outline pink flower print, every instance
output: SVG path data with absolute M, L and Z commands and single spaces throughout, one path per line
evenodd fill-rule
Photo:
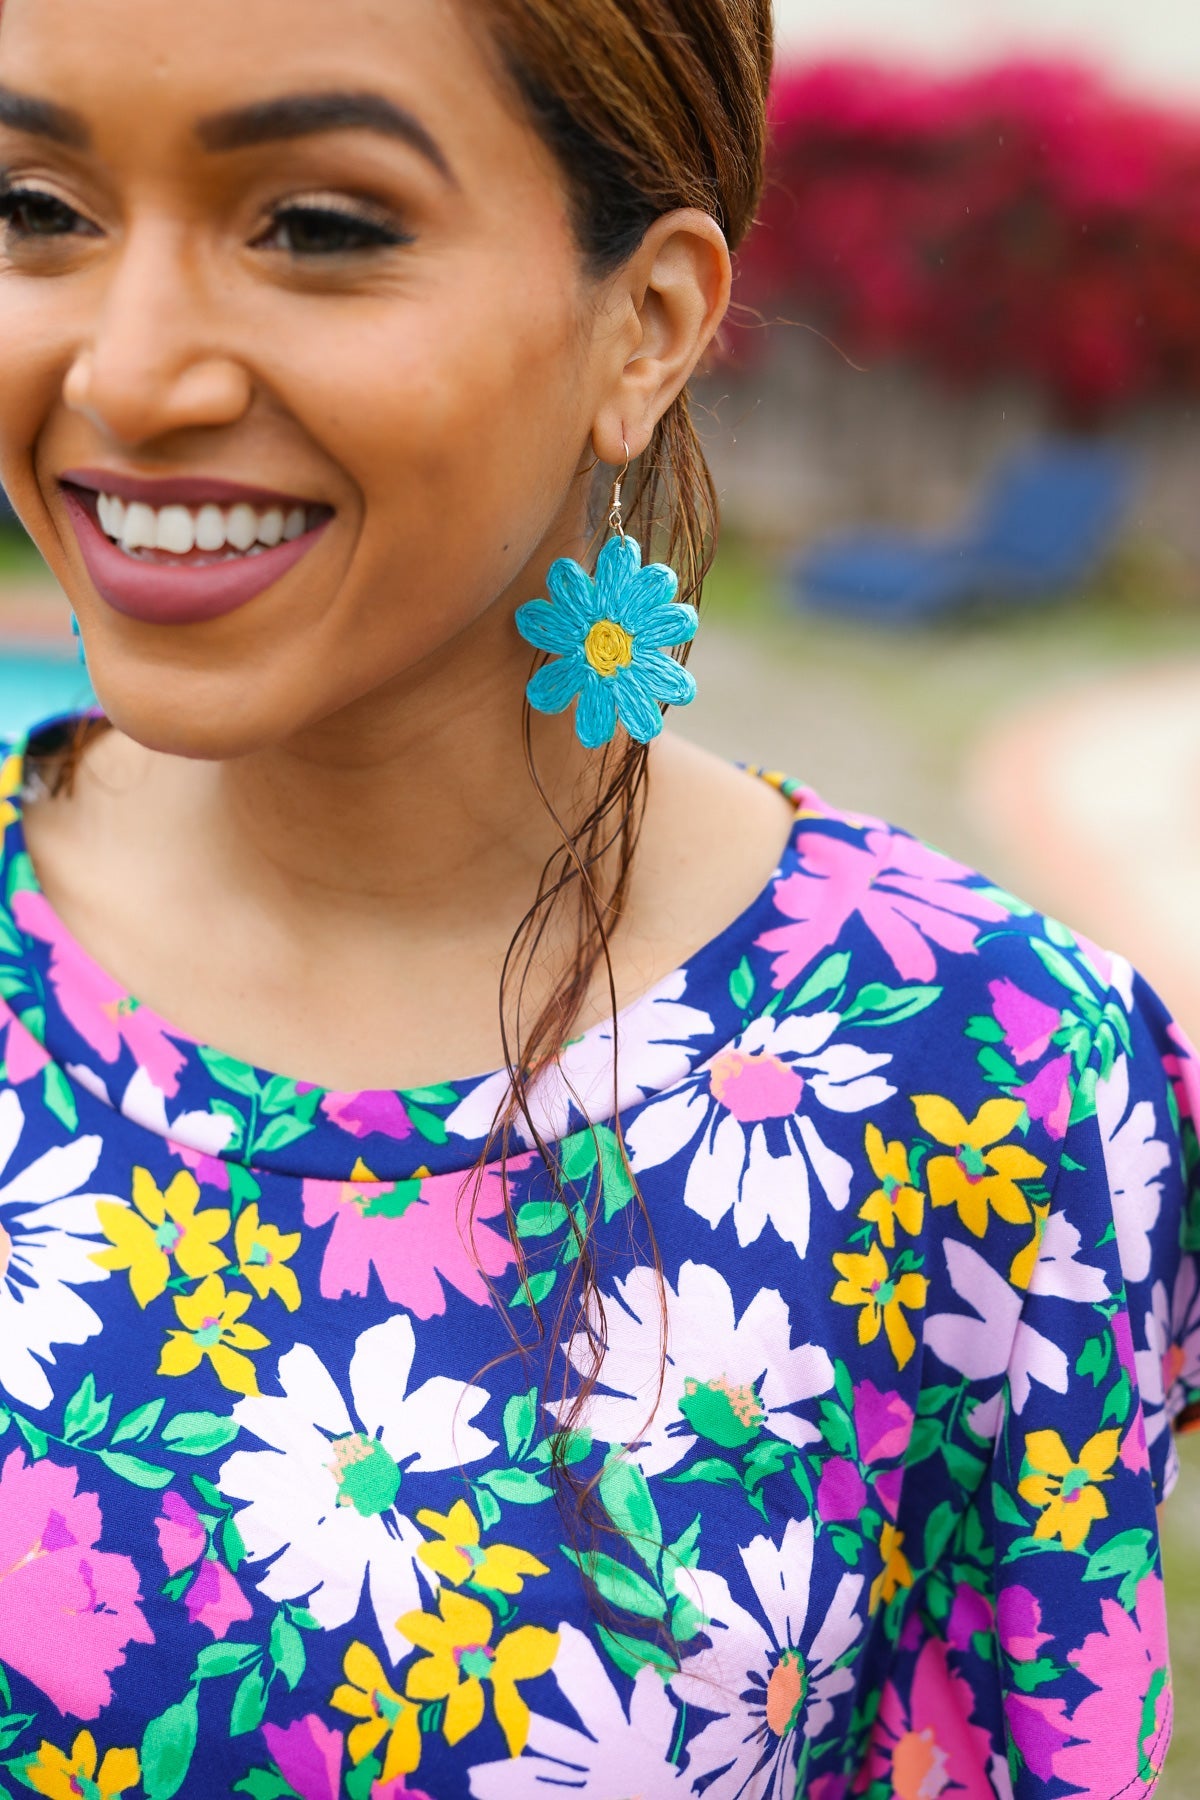
M 1008 916 L 1002 904 L 963 883 L 971 870 L 907 836 L 883 829 L 868 831 L 861 845 L 821 833 L 805 834 L 801 870 L 778 881 L 772 899 L 777 910 L 794 923 L 767 932 L 756 941 L 761 948 L 778 952 L 772 969 L 776 988 L 787 986 L 837 940 L 849 919 L 857 913 L 905 980 L 930 982 L 938 968 L 929 942 L 958 954 L 972 952 L 983 923 L 998 923 Z
M 956 1800 L 995 1800 L 995 1789 L 989 1778 L 990 1734 L 980 1726 L 969 1723 L 975 1700 L 969 1683 L 950 1666 L 946 1644 L 930 1638 L 918 1656 L 913 1674 L 908 1709 L 895 1684 L 889 1680 L 884 1691 L 864 1773 L 886 1785 L 895 1800 L 924 1800 L 950 1789 Z
M 399 1776 L 387 1781 L 378 1781 L 372 1784 L 371 1800 L 432 1800 L 424 1791 L 410 1788 L 404 1776 Z
M 38 1687 L 61 1712 L 92 1721 L 113 1698 L 109 1672 L 124 1663 L 128 1643 L 152 1644 L 155 1638 L 141 1611 L 138 1571 L 128 1557 L 95 1549 L 103 1525 L 96 1495 L 76 1492 L 78 1471 L 44 1460 L 28 1466 L 22 1451 L 13 1450 L 0 1468 L 0 1658 Z M 30 1630 L 30 1621 L 46 1621 L 46 1629 Z
M 1050 1634 L 1041 1631 L 1042 1617 L 1040 1603 L 1030 1590 L 1020 1584 L 1000 1589 L 997 1605 L 997 1627 L 1000 1643 L 1005 1655 L 1015 1662 L 1037 1661 L 1041 1646 L 1050 1641 Z
M 981 1632 L 991 1636 L 993 1628 L 993 1609 L 988 1598 L 968 1583 L 961 1583 L 956 1592 L 946 1628 L 948 1642 L 956 1651 L 970 1651 L 972 1635 Z
M 0 1028 L 6 1032 L 4 1057 L 7 1082 L 15 1087 L 41 1073 L 51 1060 L 43 1046 L 19 1020 L 4 1001 L 0 999 Z
M 1046 1063 L 1033 1079 L 1015 1090 L 1013 1097 L 1024 1101 L 1031 1119 L 1044 1124 L 1050 1136 L 1060 1142 L 1065 1136 L 1071 1111 L 1072 1097 L 1070 1081 L 1072 1066 L 1070 1055 L 1064 1054 Z
M 207 1547 L 207 1534 L 194 1509 L 174 1490 L 167 1490 L 162 1499 L 162 1513 L 155 1521 L 155 1527 L 162 1556 L 169 1576 L 174 1576 L 197 1561 Z
M 1177 1024 L 1173 1023 L 1168 1027 L 1168 1036 L 1177 1045 L 1179 1054 L 1163 1057 L 1164 1069 L 1171 1081 L 1181 1116 L 1200 1122 L 1200 1058 L 1187 1036 Z
M 326 1726 L 317 1714 L 309 1714 L 286 1727 L 266 1723 L 260 1728 L 268 1750 L 284 1779 L 302 1800 L 339 1800 L 344 1746 L 343 1733 Z
M 902 1468 L 881 1471 L 874 1479 L 874 1491 L 887 1514 L 894 1520 L 898 1517 L 899 1508 L 903 1485 L 904 1473 Z
M 178 1077 L 187 1060 L 184 1053 L 169 1037 L 166 1025 L 155 1013 L 132 1000 L 119 985 L 88 959 L 66 932 L 41 893 L 21 889 L 13 899 L 14 918 L 24 932 L 52 946 L 50 977 L 63 1012 L 75 1029 L 107 1064 L 117 1061 L 123 1044 L 162 1092 L 171 1098 L 178 1092 Z
M 222 1563 L 206 1557 L 183 1597 L 190 1621 L 204 1625 L 216 1639 L 223 1639 L 232 1624 L 249 1620 L 253 1611 L 235 1578 Z M 208 1548 L 208 1534 L 193 1508 L 173 1489 L 163 1496 L 163 1513 L 154 1521 L 161 1553 L 169 1575 L 173 1576 L 199 1562 Z
M 1053 1778 L 1056 1753 L 1074 1736 L 1072 1724 L 1066 1715 L 1066 1702 L 1061 1698 L 1048 1698 L 1009 1692 L 1005 1695 L 1004 1704 L 1008 1728 L 1017 1747 L 1032 1773 L 1040 1780 L 1047 1781 Z
M 865 1464 L 893 1460 L 905 1454 L 911 1436 L 914 1420 L 914 1410 L 897 1391 L 882 1392 L 868 1379 L 854 1386 L 854 1417 L 860 1455 Z
M 778 1057 L 761 1051 L 752 1053 L 730 1047 L 715 1056 L 710 1066 L 710 1090 L 716 1101 L 744 1125 L 788 1117 L 797 1111 L 805 1086 L 804 1078 L 796 1068 L 790 1067 Z
M 992 996 L 994 1017 L 1004 1032 L 1004 1044 L 1018 1065 L 1040 1059 L 1049 1047 L 1052 1034 L 1059 1029 L 1061 1018 L 1060 1010 L 1050 1006 L 1028 994 L 1006 977 L 989 983 L 989 991 Z
M 1171 1697 L 1163 1584 L 1157 1575 L 1147 1575 L 1139 1584 L 1132 1614 L 1110 1597 L 1101 1601 L 1102 1630 L 1089 1635 L 1067 1659 L 1097 1689 L 1077 1706 L 1069 1721 L 1072 1736 L 1081 1741 L 1059 1748 L 1052 1757 L 1054 1775 L 1092 1794 L 1147 1792 L 1164 1763 L 1170 1737 Z
M 355 1138 L 375 1134 L 384 1135 L 396 1140 L 404 1140 L 413 1134 L 413 1127 L 406 1109 L 397 1094 L 385 1090 L 369 1091 L 354 1093 L 327 1092 L 322 1098 L 321 1109 L 334 1124 Z
M 817 1488 L 817 1507 L 820 1518 L 827 1522 L 846 1521 L 857 1518 L 867 1502 L 867 1489 L 855 1464 L 844 1457 L 836 1456 L 826 1461 Z
M 218 1559 L 206 1558 L 202 1563 L 195 1579 L 185 1592 L 183 1598 L 190 1622 L 201 1624 L 209 1630 L 215 1639 L 222 1640 L 233 1624 L 247 1621 L 252 1617 L 253 1609 L 232 1573 Z
M 471 1183 L 474 1178 L 456 1173 L 393 1183 L 376 1181 L 359 1161 L 354 1178 L 346 1183 L 315 1178 L 303 1182 L 304 1221 L 309 1225 L 333 1224 L 321 1268 L 320 1291 L 324 1297 L 366 1296 L 373 1267 L 389 1300 L 424 1320 L 445 1312 L 445 1282 L 476 1304 L 486 1304 L 490 1295 L 485 1277 L 498 1278 L 515 1259 L 510 1239 L 481 1222 L 504 1215 L 504 1184 L 498 1168 L 485 1169 L 471 1221 Z M 509 1160 L 510 1173 L 528 1166 L 531 1159 L 527 1156 Z

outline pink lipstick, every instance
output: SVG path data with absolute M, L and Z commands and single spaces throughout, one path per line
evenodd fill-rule
M 98 469 L 72 469 L 60 476 L 62 491 L 88 573 L 104 601 L 125 615 L 153 623 L 194 623 L 217 618 L 248 603 L 288 573 L 315 545 L 332 519 L 332 509 L 264 488 L 200 477 L 150 480 Z M 299 534 L 269 546 L 210 552 L 196 549 L 182 554 L 161 550 L 126 550 L 113 540 L 100 522 L 100 495 L 131 503 L 140 502 L 151 507 L 231 507 L 242 503 L 259 511 L 303 512 L 306 524 Z

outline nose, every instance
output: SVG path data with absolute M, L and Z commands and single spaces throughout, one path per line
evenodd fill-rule
M 245 415 L 254 394 L 249 368 L 221 342 L 228 314 L 204 280 L 197 256 L 180 233 L 160 230 L 129 239 L 112 267 L 92 329 L 78 346 L 63 383 L 66 406 L 85 416 L 103 437 L 131 448 L 185 430 L 229 426 Z

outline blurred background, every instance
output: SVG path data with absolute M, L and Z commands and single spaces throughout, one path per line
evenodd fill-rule
M 813 783 L 834 803 L 892 818 L 1138 962 L 1200 1039 L 1200 6 L 1185 0 L 777 0 L 781 44 L 769 186 L 760 224 L 741 261 L 733 325 L 699 391 L 699 412 L 723 497 L 724 531 L 693 662 L 701 698 L 675 725 L 728 756 L 780 767 Z M 0 733 L 87 697 L 62 604 L 18 526 L 0 524 Z M 1194 1800 L 1200 1779 L 1200 1437 L 1184 1442 L 1184 1477 L 1168 1508 L 1167 1569 L 1179 1709 L 1163 1800 Z

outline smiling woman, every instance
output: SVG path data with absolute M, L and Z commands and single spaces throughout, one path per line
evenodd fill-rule
M 695 685 L 683 667 L 714 532 L 712 488 L 688 411 L 687 382 L 719 329 L 760 186 L 771 37 L 769 0 L 213 0 L 189 9 L 136 0 L 5 0 L 0 28 L 0 478 L 74 606 L 100 707 L 26 733 L 0 767 L 0 1685 L 6 1773 L 43 1795 L 520 1800 L 545 1786 L 601 1800 L 1093 1795 L 1150 1793 L 1168 1742 L 1171 1701 L 1154 1505 L 1176 1477 L 1171 1428 L 1200 1406 L 1200 1272 L 1182 1244 L 1200 1103 L 1192 1052 L 1130 968 L 879 820 L 837 813 L 792 780 L 726 768 L 661 729 Z

